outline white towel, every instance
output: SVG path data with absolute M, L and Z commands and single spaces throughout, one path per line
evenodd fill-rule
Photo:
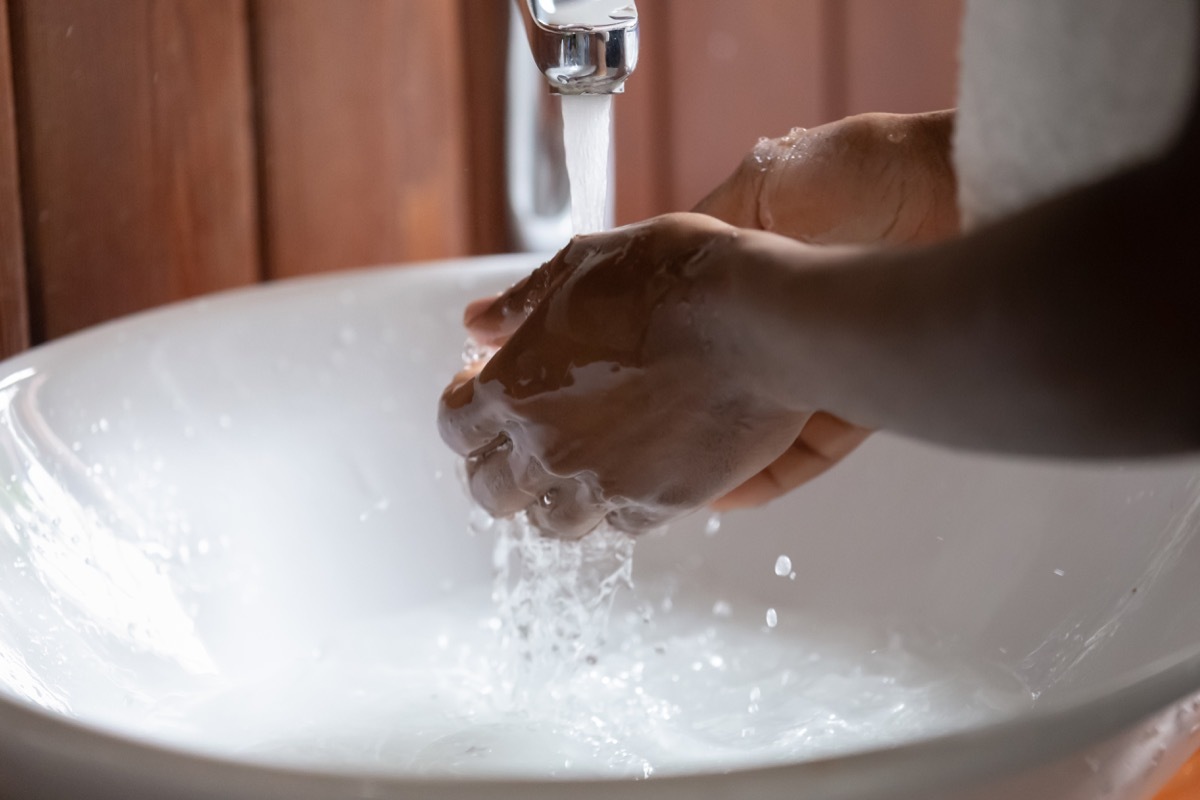
M 958 121 L 954 143 L 961 213 L 967 226 L 994 219 L 1162 152 L 1180 129 L 1189 108 L 1197 54 L 1197 3 L 1192 0 L 968 0 L 964 25 Z

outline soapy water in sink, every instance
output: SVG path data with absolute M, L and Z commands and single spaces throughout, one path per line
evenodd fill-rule
M 1030 704 L 1030 694 L 1014 679 L 980 665 L 924 657 L 894 636 L 825 629 L 792 613 L 773 630 L 763 627 L 761 608 L 739 618 L 736 600 L 719 609 L 676 607 L 669 615 L 633 610 L 615 615 L 608 629 L 608 643 L 552 680 L 516 691 L 511 662 L 498 634 L 503 624 L 497 615 L 478 614 L 484 598 L 463 596 L 459 603 L 441 604 L 350 630 L 307 662 L 201 696 L 163 700 L 144 717 L 138 732 L 216 754 L 308 768 L 347 768 L 389 773 L 541 778 L 630 777 L 715 771 L 804 760 L 887 745 L 955 730 L 1017 712 Z
M 348 628 L 306 661 L 200 694 L 163 700 L 149 707 L 136 732 L 217 754 L 304 768 L 354 769 L 386 774 L 524 778 L 648 777 L 788 763 L 883 746 L 943 733 L 1017 713 L 1032 704 L 1030 692 L 1006 671 L 927 650 L 895 630 L 832 626 L 789 610 L 778 614 L 774 628 L 764 625 L 763 603 L 735 598 L 687 597 L 639 579 L 638 594 L 623 590 L 614 607 L 612 594 L 628 580 L 630 545 L 603 535 L 584 552 L 582 543 L 550 543 L 518 521 L 499 523 L 497 558 L 503 565 L 496 586 L 463 590 L 451 599 L 393 617 Z M 537 616 L 552 607 L 562 616 Z

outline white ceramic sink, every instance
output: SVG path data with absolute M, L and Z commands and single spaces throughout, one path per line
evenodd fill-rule
M 1089 465 L 1027 462 L 953 453 L 882 435 L 813 485 L 766 509 L 728 516 L 716 537 L 695 517 L 637 545 L 637 582 L 668 574 L 680 590 L 741 597 L 785 615 L 896 621 L 932 632 L 945 651 L 986 660 L 1022 679 L 1038 697 L 1030 708 L 948 735 L 810 762 L 636 781 L 416 776 L 397 769 L 333 767 L 317 759 L 285 765 L 233 745 L 250 720 L 231 717 L 227 747 L 219 731 L 205 742 L 147 734 L 142 718 L 158 699 L 198 692 L 211 682 L 312 656 L 349 625 L 439 603 L 490 576 L 490 541 L 466 535 L 467 503 L 434 423 L 438 394 L 461 360 L 461 309 L 468 299 L 497 290 L 536 266 L 531 257 L 515 256 L 365 272 L 265 286 L 144 314 L 53 343 L 0 365 L 0 792 L 3 796 L 149 798 L 487 797 L 810 798 L 1144 798 L 1200 744 L 1200 461 Z M 795 580 L 765 579 L 780 552 L 792 554 Z

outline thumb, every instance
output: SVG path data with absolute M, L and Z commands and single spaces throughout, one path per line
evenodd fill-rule
M 477 300 L 468 305 L 464 314 L 464 323 L 470 334 L 479 344 L 490 347 L 501 347 L 559 283 L 574 268 L 568 261 L 568 252 L 572 249 L 569 245 L 528 276 L 494 298 Z
M 755 229 L 761 228 L 758 205 L 764 174 L 761 169 L 749 170 L 743 165 L 698 203 L 693 210 L 697 213 L 709 215 L 736 227 Z

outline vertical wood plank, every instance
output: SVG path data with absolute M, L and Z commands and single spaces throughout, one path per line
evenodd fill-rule
M 953 107 L 957 93 L 958 51 L 962 11 L 962 0 L 909 0 L 886 2 L 875 0 L 837 0 L 844 3 L 846 18 L 846 113 L 877 111 L 909 113 Z
M 13 355 L 29 345 L 29 336 L 23 244 L 21 222 L 14 103 L 10 65 L 11 59 L 9 40 L 7 0 L 0 0 L 0 359 Z
M 183 297 L 254 281 L 257 274 L 256 215 L 244 0 L 123 0 L 114 4 L 83 0 L 12 0 L 25 218 L 35 334 L 53 337 L 108 318 Z
M 507 216 L 505 145 L 506 82 L 508 34 L 512 0 L 481 2 L 477 0 L 459 0 L 461 28 L 458 49 L 463 58 L 463 87 L 466 167 L 465 177 L 468 209 L 465 222 L 469 242 L 469 253 L 476 254 L 507 252 L 511 246 Z
M 639 65 L 627 83 L 626 91 L 614 99 L 616 222 L 624 224 L 673 210 L 672 167 L 670 140 L 673 88 L 670 84 L 670 11 L 667 0 L 638 0 L 640 38 Z
M 723 0 L 640 0 L 643 44 L 639 69 L 617 106 L 618 219 L 624 221 L 689 207 L 729 173 L 760 135 L 778 136 L 796 124 L 809 127 L 853 113 L 871 110 L 918 111 L 951 106 L 955 98 L 961 0 L 800 0 L 756 0 L 752 3 L 730 3 Z
M 371 264 L 458 255 L 467 251 L 466 189 L 459 4 L 405 0 L 253 0 L 262 162 L 261 171 L 267 274 L 275 278 Z
M 817 125 L 826 119 L 824 5 L 820 0 L 758 0 L 752 3 L 723 0 L 668 0 L 671 103 L 669 160 L 673 177 L 671 204 L 676 210 L 691 207 L 723 179 L 753 146 L 759 136 L 782 136 L 792 127 Z

